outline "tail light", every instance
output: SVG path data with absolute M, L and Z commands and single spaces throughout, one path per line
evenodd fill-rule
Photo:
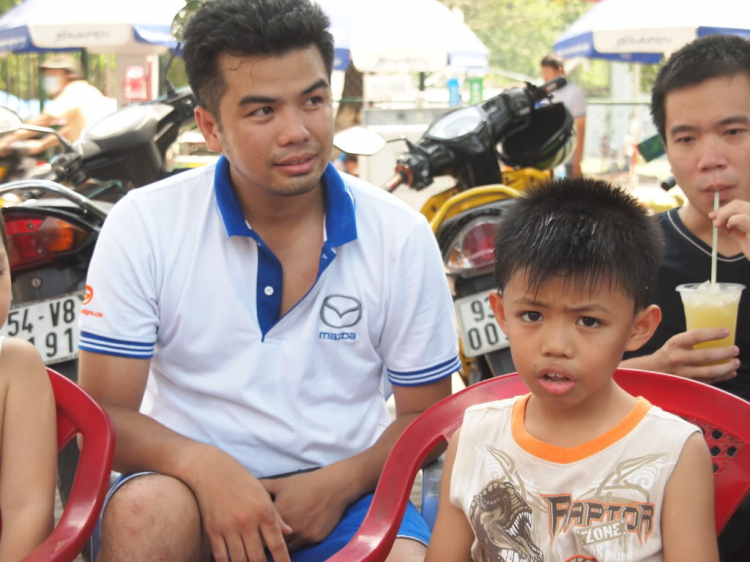
M 492 266 L 494 262 L 494 249 L 495 231 L 499 221 L 499 217 L 482 217 L 471 221 L 461 229 L 449 248 L 444 261 L 449 273 L 461 273 L 470 270 L 478 270 L 487 268 Z
M 76 249 L 88 236 L 87 231 L 68 222 L 55 217 L 27 216 L 21 216 L 5 215 L 9 247 L 9 262 L 12 269 L 33 263 L 48 260 Z

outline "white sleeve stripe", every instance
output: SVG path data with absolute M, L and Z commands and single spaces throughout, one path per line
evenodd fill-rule
M 405 385 L 424 384 L 428 382 L 435 381 L 445 377 L 461 369 L 461 362 L 457 356 L 455 360 L 448 365 L 438 370 L 435 370 L 425 374 L 413 375 L 396 374 L 392 371 L 388 370 L 390 381 L 396 384 Z
M 156 344 L 143 344 L 126 342 L 106 341 L 85 336 L 86 335 L 81 334 L 79 341 L 91 346 L 99 346 L 119 350 L 125 351 L 146 352 L 153 353 Z
M 153 349 L 147 350 L 135 348 L 136 349 L 129 349 L 115 346 L 96 344 L 80 341 L 79 344 L 79 348 L 83 350 L 111 354 L 122 355 L 130 357 L 145 358 L 149 358 L 153 356 Z

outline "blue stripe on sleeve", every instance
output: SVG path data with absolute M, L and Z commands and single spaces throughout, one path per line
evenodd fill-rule
M 86 331 L 80 333 L 79 344 L 79 348 L 82 350 L 111 355 L 123 357 L 136 358 L 151 358 L 154 353 L 155 343 L 136 342 L 116 339 L 97 335 Z
M 401 376 L 410 377 L 418 375 L 428 374 L 432 372 L 447 366 L 452 365 L 458 360 L 458 357 L 454 357 L 444 362 L 425 369 L 414 371 L 399 371 L 389 370 L 389 372 L 396 376 Z
M 388 369 L 390 383 L 401 386 L 417 386 L 431 383 L 442 379 L 461 369 L 461 364 L 460 360 L 457 356 L 452 359 L 429 368 L 410 372 L 398 372 Z

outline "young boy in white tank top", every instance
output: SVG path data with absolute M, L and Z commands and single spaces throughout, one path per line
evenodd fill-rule
M 0 512 L 2 516 L 0 542 L 0 562 L 16 562 L 24 558 L 45 540 L 52 529 L 57 466 L 57 444 L 55 399 L 44 364 L 36 348 L 25 340 L 0 336 Z M 0 327 L 4 324 L 8 315 L 11 297 L 11 285 L 7 238 L 3 219 L 0 213 Z
M 529 192 L 505 214 L 497 232 L 495 273 L 499 291 L 489 296 L 497 321 L 509 339 L 515 365 L 531 394 L 468 408 L 462 426 L 451 439 L 446 456 L 438 513 L 426 562 L 547 562 L 620 561 L 715 562 L 718 558 L 714 523 L 712 463 L 699 428 L 623 391 L 612 378 L 625 350 L 636 350 L 649 339 L 662 317 L 651 297 L 664 246 L 659 227 L 633 197 L 603 181 L 576 179 L 554 182 Z

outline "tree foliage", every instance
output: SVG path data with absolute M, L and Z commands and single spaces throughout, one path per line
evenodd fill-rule
M 552 45 L 560 34 L 581 15 L 594 5 L 590 2 L 579 0 L 440 0 L 449 7 L 457 7 L 462 10 L 466 23 L 490 50 L 490 66 L 532 77 L 539 76 L 539 61 L 552 50 Z

